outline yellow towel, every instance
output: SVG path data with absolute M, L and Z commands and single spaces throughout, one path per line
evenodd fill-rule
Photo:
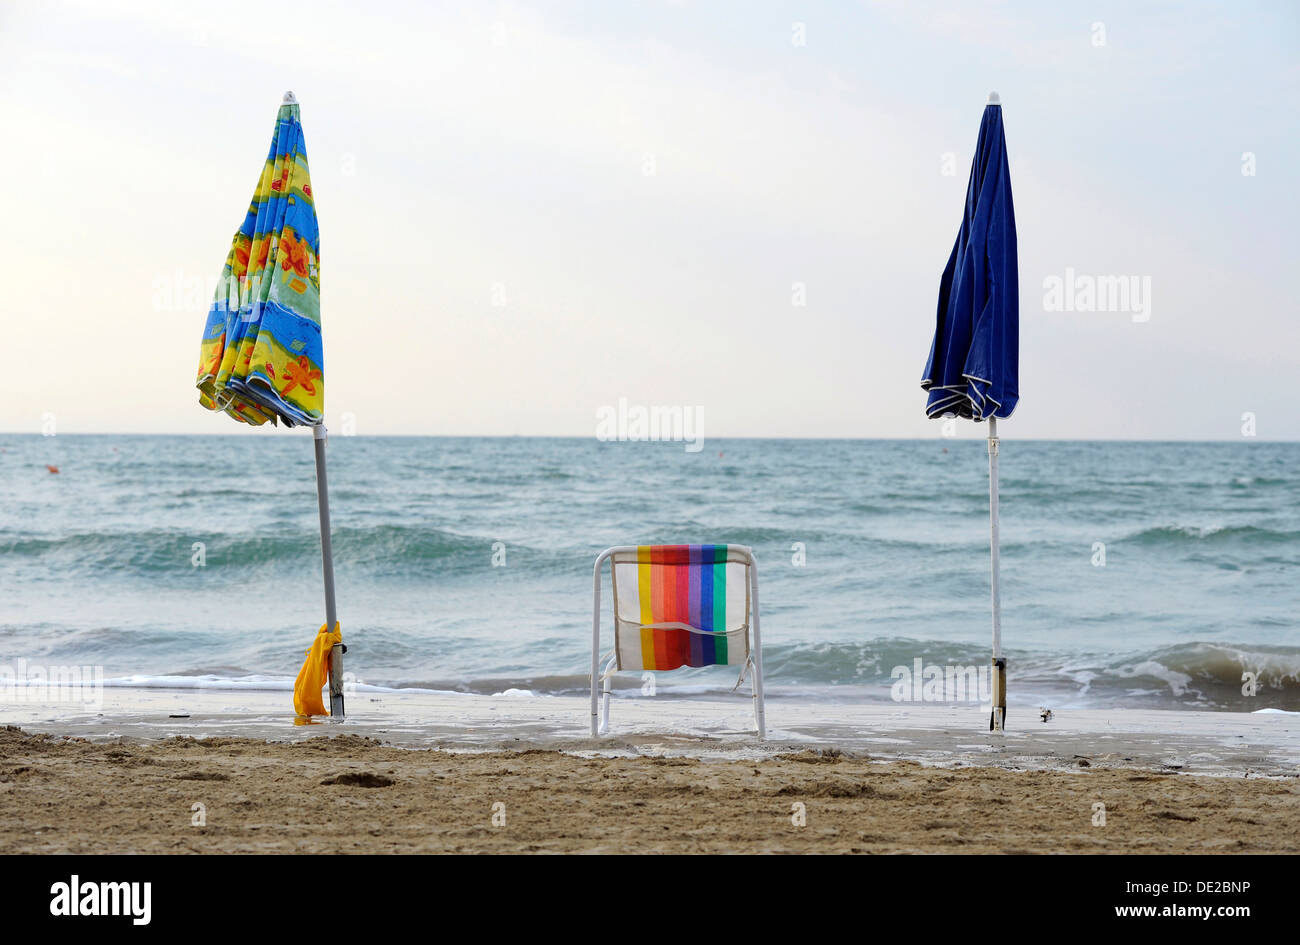
M 307 657 L 296 679 L 294 690 L 294 706 L 298 716 L 329 715 L 323 703 L 321 693 L 328 678 L 331 651 L 333 646 L 341 644 L 341 625 L 337 622 L 333 633 L 326 633 L 326 626 L 322 625 L 310 648 L 306 652 Z

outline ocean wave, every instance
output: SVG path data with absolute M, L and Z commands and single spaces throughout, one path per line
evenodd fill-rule
M 1288 647 L 1235 646 L 1206 643 L 1189 643 L 1166 647 L 1120 662 L 1115 670 L 1117 677 L 1131 680 L 1146 676 L 1160 680 L 1169 686 L 1174 695 L 1181 696 L 1199 691 L 1214 696 L 1228 695 L 1234 700 L 1244 694 L 1244 674 L 1254 674 L 1257 689 L 1300 694 L 1300 648 Z
M 1300 712 L 1300 647 L 1241 645 L 1195 642 L 1121 655 L 1083 652 L 1066 654 L 1008 649 L 1008 691 L 1012 702 L 1066 707 L 1137 707 L 1255 711 L 1268 708 Z M 889 701 L 899 675 L 953 670 L 962 675 L 974 669 L 985 690 L 990 659 L 988 644 L 889 637 L 848 643 L 780 643 L 764 647 L 765 680 L 770 697 L 841 701 Z M 411 660 L 410 652 L 397 653 L 378 639 L 363 635 L 354 639 L 348 661 L 350 686 L 361 692 L 497 694 L 525 691 L 537 695 L 584 695 L 590 690 L 587 672 L 528 672 L 523 666 L 540 665 L 556 651 L 556 641 L 499 648 L 499 664 L 521 666 L 518 671 L 459 675 L 403 669 Z M 112 687 L 289 691 L 293 684 L 292 676 L 254 673 L 210 664 L 192 669 L 111 675 L 103 683 Z M 654 674 L 657 695 L 669 698 L 701 697 L 746 698 L 749 685 L 736 689 L 736 667 L 711 667 Z M 612 687 L 624 692 L 643 688 L 645 674 L 638 671 L 615 675 Z M 576 668 L 585 660 L 565 645 L 563 661 Z M 480 665 L 492 665 L 492 655 L 480 653 Z M 15 669 L 0 665 L 0 676 L 9 676 Z M 977 697 L 970 692 L 956 701 L 970 701 Z
M 70 574 L 131 575 L 150 580 L 165 574 L 188 574 L 194 572 L 195 543 L 201 543 L 204 566 L 237 576 L 273 568 L 319 568 L 320 532 L 295 526 L 282 526 L 262 532 L 239 534 L 215 534 L 201 530 L 155 529 L 64 533 L 56 537 L 0 538 L 0 550 L 12 564 L 26 562 L 56 571 L 64 579 Z M 463 569 L 483 569 L 490 566 L 495 538 L 461 534 L 426 525 L 381 524 L 335 527 L 332 532 L 336 567 L 395 578 L 427 573 L 435 564 L 441 573 Z M 526 554 L 544 566 L 557 552 L 512 545 L 510 551 L 516 555 Z
M 1120 541 L 1134 544 L 1152 546 L 1171 546 L 1201 544 L 1239 544 L 1245 546 L 1268 544 L 1283 544 L 1300 542 L 1300 531 L 1279 530 L 1251 525 L 1223 526 L 1196 526 L 1171 524 L 1147 528 L 1124 537 Z
M 1233 478 L 1229 484 L 1230 488 L 1237 489 L 1248 489 L 1256 487 L 1287 486 L 1294 486 L 1298 481 L 1293 478 L 1288 478 L 1261 476 L 1238 476 Z
M 1209 708 L 1242 711 L 1268 706 L 1291 710 L 1300 709 L 1300 647 L 1233 646 L 1207 643 L 1187 643 L 1124 656 L 1105 654 L 1056 654 L 1009 649 L 1009 686 L 1018 700 L 1030 696 L 1091 705 L 1141 705 L 1168 708 Z M 988 645 L 892 637 L 849 643 L 807 643 L 764 646 L 765 679 L 775 698 L 783 694 L 825 698 L 837 688 L 866 699 L 888 699 L 898 666 L 913 672 L 918 658 L 924 667 L 988 667 L 991 659 Z M 492 694 L 514 685 L 549 694 L 578 694 L 588 691 L 589 676 L 575 673 L 485 677 L 472 679 L 422 678 L 390 681 L 395 686 Z M 658 690 L 665 695 L 731 694 L 737 671 L 717 667 L 656 674 Z M 615 688 L 632 689 L 643 685 L 640 672 L 615 677 Z M 1245 695 L 1243 673 L 1254 674 L 1255 696 Z

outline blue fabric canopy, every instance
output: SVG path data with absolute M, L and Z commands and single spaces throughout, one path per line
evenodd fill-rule
M 935 334 L 921 385 L 929 394 L 926 407 L 928 417 L 958 416 L 978 420 L 1009 417 L 1018 403 L 1018 277 L 1016 231 L 1001 105 L 991 103 L 985 108 L 967 190 L 965 210 L 960 230 L 940 283 Z

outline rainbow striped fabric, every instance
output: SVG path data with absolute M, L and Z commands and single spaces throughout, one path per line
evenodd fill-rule
M 201 405 L 255 425 L 280 421 L 289 426 L 317 424 L 323 416 L 323 358 L 320 326 L 319 235 L 298 104 L 283 104 L 279 110 L 272 144 L 244 223 L 234 237 L 206 320 L 197 379 Z
M 616 657 L 618 670 L 671 670 L 684 666 L 743 665 L 749 657 L 750 552 L 745 547 L 730 545 L 662 545 L 637 547 L 636 552 L 619 552 L 612 556 Z

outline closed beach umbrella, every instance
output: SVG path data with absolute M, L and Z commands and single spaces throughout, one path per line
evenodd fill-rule
M 272 143 L 245 219 L 233 238 L 203 333 L 197 381 L 200 403 L 244 423 L 313 426 L 327 619 L 309 653 L 298 689 L 309 691 L 303 680 L 323 678 L 321 663 L 328 662 L 332 716 L 344 715 L 341 656 L 346 649 L 339 643 L 331 551 L 323 417 L 323 360 L 320 319 L 319 234 L 298 103 L 292 92 L 285 94 L 278 113 Z M 322 714 L 318 683 L 315 693 L 294 700 L 300 714 Z
M 996 93 L 991 93 L 983 117 L 969 181 L 961 227 L 940 283 L 935 334 L 921 385 L 928 393 L 926 412 L 930 418 L 957 417 L 988 422 L 990 491 L 991 585 L 993 653 L 991 730 L 1003 731 L 1006 707 L 1006 662 L 1002 652 L 999 577 L 998 440 L 997 419 L 1009 417 L 1018 403 L 1018 273 L 1015 223 L 1001 104 Z

